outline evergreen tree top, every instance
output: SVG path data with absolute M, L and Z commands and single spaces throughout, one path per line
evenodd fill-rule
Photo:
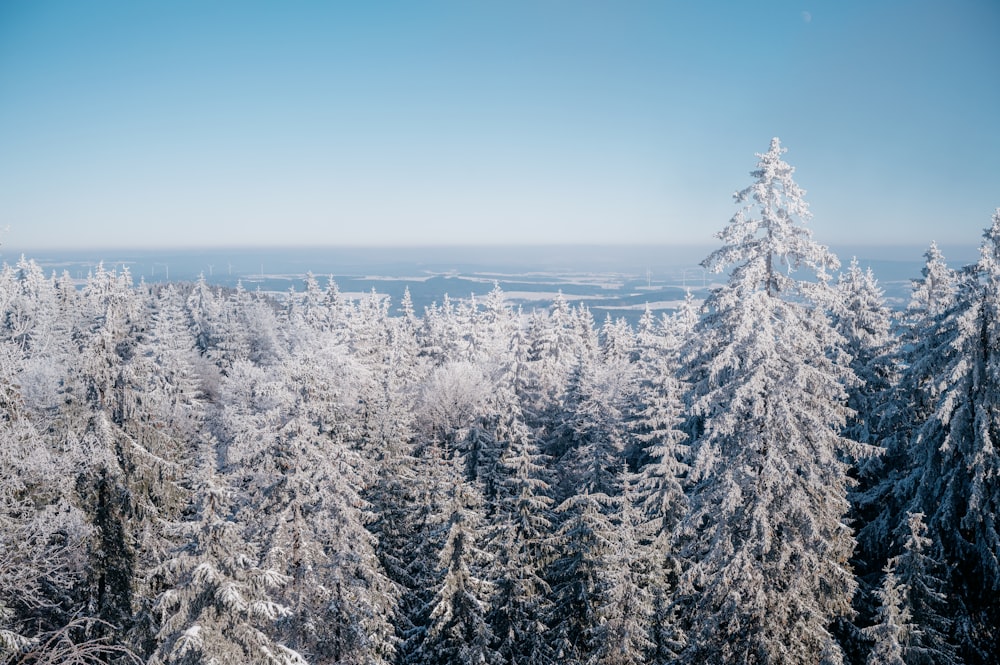
M 717 272 L 736 265 L 729 284 L 744 293 L 761 289 L 772 295 L 788 291 L 795 285 L 787 274 L 804 266 L 810 268 L 821 283 L 830 279 L 827 270 L 837 270 L 840 262 L 827 248 L 814 242 L 810 230 L 804 225 L 812 216 L 804 199 L 805 191 L 796 184 L 792 177 L 795 169 L 781 158 L 786 149 L 773 137 L 768 152 L 755 155 L 759 158 L 757 168 L 750 173 L 755 180 L 751 185 L 734 194 L 735 203 L 742 205 L 723 230 L 715 235 L 724 243 L 700 264 L 710 271 Z M 786 274 L 779 273 L 778 266 L 784 266 Z

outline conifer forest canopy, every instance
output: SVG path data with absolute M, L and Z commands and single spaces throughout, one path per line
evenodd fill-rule
M 82 284 L 24 258 L 0 271 L 0 663 L 629 664 L 986 664 L 1000 655 L 1000 255 L 1000 208 L 988 220 L 977 263 L 954 269 L 931 243 L 905 309 L 889 309 L 874 273 L 854 261 L 844 265 L 811 235 L 809 209 L 777 138 L 758 159 L 704 267 L 723 276 L 719 287 L 665 315 L 595 321 L 588 309 L 559 298 L 545 311 L 512 309 L 499 287 L 483 299 L 445 299 L 417 313 L 409 298 L 345 297 L 334 282 L 310 278 L 284 297 L 195 283 L 136 284 L 127 270 L 96 268 Z

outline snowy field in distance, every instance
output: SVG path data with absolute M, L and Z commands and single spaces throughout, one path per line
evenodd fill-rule
M 390 298 L 395 307 L 408 287 L 418 312 L 447 295 L 454 300 L 485 296 L 497 282 L 513 304 L 527 311 L 547 306 L 559 291 L 568 301 L 587 304 L 599 323 L 608 314 L 636 321 L 647 303 L 656 311 L 672 311 L 690 289 L 698 299 L 725 277 L 706 273 L 698 264 L 713 248 L 709 246 L 523 246 L 467 247 L 438 246 L 402 248 L 225 248 L 174 250 L 21 250 L 5 248 L 0 260 L 14 265 L 22 253 L 40 264 L 47 271 L 66 272 L 80 281 L 101 261 L 108 269 L 127 266 L 135 282 L 194 281 L 202 274 L 211 283 L 231 288 L 241 281 L 245 289 L 281 293 L 301 289 L 303 277 L 311 271 L 324 287 L 331 276 L 344 294 L 355 296 L 375 291 Z M 872 267 L 892 307 L 904 307 L 909 297 L 910 280 L 919 276 L 926 246 L 832 247 L 845 266 L 856 255 L 862 267 Z M 957 268 L 977 259 L 977 247 L 941 247 L 950 266 Z

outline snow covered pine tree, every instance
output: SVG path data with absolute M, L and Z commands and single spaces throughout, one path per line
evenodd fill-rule
M 686 354 L 693 381 L 691 394 L 692 414 L 698 420 L 692 450 L 690 510 L 677 530 L 686 564 L 677 592 L 687 640 L 681 663 L 842 663 L 844 655 L 830 628 L 838 618 L 849 614 L 856 584 L 847 563 L 855 542 L 844 520 L 848 479 L 843 453 L 856 453 L 864 447 L 840 437 L 847 415 L 845 386 L 856 381 L 846 364 L 835 362 L 842 339 L 831 326 L 822 303 L 830 302 L 827 270 L 837 268 L 838 261 L 802 224 L 810 216 L 802 191 L 792 179 L 793 169 L 783 161 L 781 144 L 776 137 L 752 174 L 756 182 L 734 196 L 742 206 L 718 237 L 724 242 L 702 265 L 717 272 L 732 267 L 728 284 L 712 292 Z M 808 268 L 814 281 L 796 281 L 790 274 L 798 268 Z
M 913 511 L 927 514 L 928 537 L 941 548 L 951 571 L 952 599 L 956 607 L 956 628 L 964 661 L 972 663 L 993 663 L 1000 648 L 1000 536 L 997 514 L 1000 510 L 1000 459 L 996 447 L 1000 425 L 1000 394 L 995 387 L 1000 370 L 1000 211 L 998 208 L 984 234 L 979 261 L 963 272 L 954 305 L 943 313 L 932 329 L 937 344 L 919 364 L 932 379 L 930 393 L 935 399 L 934 412 L 917 428 L 910 448 L 912 476 L 908 481 L 914 490 Z

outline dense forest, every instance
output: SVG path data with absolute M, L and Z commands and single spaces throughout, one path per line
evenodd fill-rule
M 547 311 L 515 311 L 498 288 L 483 299 L 444 300 L 418 315 L 408 300 L 345 299 L 334 284 L 308 277 L 298 290 L 279 296 L 194 284 L 136 285 L 126 270 L 95 269 L 82 286 L 25 258 L 0 274 L 0 663 L 249 663 L 454 664 L 823 663 L 914 664 L 989 663 L 1000 653 L 1000 389 L 1000 209 L 986 230 L 978 263 L 955 270 L 932 243 L 906 309 L 891 311 L 872 272 L 852 261 L 846 268 L 811 236 L 808 207 L 776 138 L 760 159 L 705 267 L 726 277 L 704 302 L 689 301 L 669 315 L 595 322 L 588 310 L 559 298 Z

